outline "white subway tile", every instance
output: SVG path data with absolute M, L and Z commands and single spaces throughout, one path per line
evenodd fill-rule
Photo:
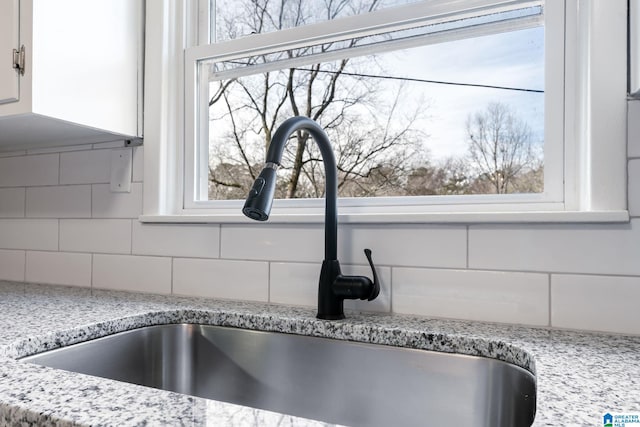
M 353 264 L 364 264 L 366 260 L 363 250 L 367 247 L 371 249 L 374 263 L 378 265 L 421 267 L 465 268 L 467 253 L 467 232 L 465 226 L 398 225 L 355 225 L 341 228 L 339 232 L 339 243 L 338 258 L 341 262 Z
M 394 268 L 392 274 L 393 287 L 392 294 L 392 312 L 481 321 L 485 321 L 534 325 L 549 325 L 549 282 L 547 274 L 455 270 L 402 268 Z
M 25 211 L 25 188 L 0 188 L 0 217 L 9 218 L 13 218 L 24 217 Z
M 507 270 L 626 275 L 640 275 L 640 219 L 632 219 L 630 223 L 620 224 L 601 224 L 485 225 L 471 226 L 469 233 L 469 268 Z
M 60 184 L 83 184 L 108 183 L 110 179 L 110 150 L 88 150 L 84 151 L 60 153 Z
M 321 266 L 321 262 L 316 264 L 302 263 L 282 263 L 272 262 L 270 266 L 269 301 L 275 303 L 311 306 L 317 306 L 318 298 L 318 283 Z
M 142 213 L 142 204 L 143 192 L 142 183 L 133 183 L 131 186 L 131 192 L 110 192 L 110 184 L 96 184 L 92 185 L 92 217 L 97 218 L 138 218 Z
M 91 287 L 91 254 L 52 252 L 40 252 L 28 251 L 26 255 L 26 281 L 29 282 L 66 285 L 74 286 Z
M 74 185 L 67 186 L 29 187 L 26 191 L 26 216 L 37 218 L 89 218 L 91 215 L 91 187 L 88 185 Z
M 9 249 L 51 250 L 58 250 L 58 219 L 0 219 L 0 248 Z
M 551 284 L 551 322 L 553 327 L 601 331 L 631 334 L 640 334 L 640 311 L 637 306 L 640 299 L 640 277 L 620 277 L 576 275 L 552 275 Z
M 0 158 L 0 187 L 16 187 L 25 185 L 24 177 L 25 171 L 25 156 L 18 156 L 16 157 L 8 157 Z
M 222 225 L 221 232 L 221 258 L 256 260 L 290 261 L 313 262 L 322 261 L 324 257 L 324 227 L 320 225 L 286 225 L 251 224 L 247 225 Z
M 133 157 L 132 180 L 134 182 L 142 182 L 144 175 L 144 160 L 143 162 L 144 154 L 144 146 L 133 147 Z
M 0 158 L 0 186 L 5 187 L 30 186 L 47 185 L 58 185 L 59 155 L 55 154 L 36 155 Z
M 296 305 L 317 306 L 318 296 L 318 286 L 321 264 L 297 263 L 270 263 L 270 302 Z M 379 295 L 374 301 L 344 300 L 345 309 L 365 311 L 390 312 L 391 308 L 391 269 L 387 267 L 377 267 L 381 290 Z M 343 275 L 360 275 L 372 278 L 371 269 L 367 266 L 341 265 Z
M 110 253 L 129 254 L 131 251 L 131 220 L 119 219 L 62 219 L 60 222 L 60 251 L 78 252 Z
M 24 281 L 25 273 L 25 251 L 7 250 L 0 250 L 0 280 Z
M 134 254 L 204 258 L 219 258 L 220 226 L 211 224 L 145 224 L 133 220 L 133 235 L 132 250 Z
M 179 258 L 175 258 L 173 266 L 173 293 L 183 295 L 257 301 L 268 301 L 268 280 L 269 270 L 268 263 L 263 262 L 218 260 Z
M 24 184 L 26 186 L 34 186 L 57 185 L 59 181 L 59 154 L 55 153 L 54 154 L 30 155 L 25 157 Z
M 630 100 L 628 103 L 628 157 L 640 157 L 640 100 Z
M 628 208 L 631 216 L 640 216 L 640 159 L 638 159 L 629 161 L 628 168 L 628 200 L 629 204 Z M 640 122 L 640 117 L 638 119 Z
M 171 293 L 171 258 L 161 257 L 136 256 L 124 255 L 105 255 L 95 254 L 93 258 L 93 288 L 108 289 L 167 294 Z

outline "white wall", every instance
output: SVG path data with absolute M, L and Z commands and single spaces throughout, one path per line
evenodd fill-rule
M 136 220 L 142 209 L 142 148 L 135 149 L 132 193 L 109 193 L 109 158 L 113 144 L 97 144 L 59 149 L 0 154 L 0 279 L 102 288 L 264 301 L 314 306 L 323 244 L 323 226 L 257 224 L 248 226 L 207 224 L 176 225 L 142 224 Z M 347 274 L 369 274 L 362 249 L 370 246 L 384 287 L 379 298 L 372 303 L 346 302 L 348 307 L 399 313 L 640 334 L 640 116 L 640 101 L 630 101 L 628 163 L 630 224 L 470 225 L 433 226 L 427 225 L 341 226 L 339 233 L 339 257 Z

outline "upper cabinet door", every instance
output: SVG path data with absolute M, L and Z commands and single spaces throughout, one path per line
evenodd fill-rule
M 19 49 L 19 0 L 2 0 L 0 3 L 0 104 L 17 101 L 19 98 L 19 74 L 13 67 L 13 49 Z

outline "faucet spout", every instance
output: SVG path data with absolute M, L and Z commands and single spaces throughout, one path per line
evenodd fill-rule
M 337 255 L 337 169 L 335 157 L 329 140 L 323 129 L 314 121 L 306 117 L 299 116 L 288 119 L 281 124 L 274 134 L 267 152 L 265 166 L 250 190 L 242 211 L 248 218 L 265 222 L 269 216 L 275 191 L 276 171 L 281 162 L 285 146 L 291 134 L 302 129 L 310 134 L 318 146 L 322 156 L 325 173 L 325 253 L 321 271 L 318 295 L 318 318 L 335 320 L 344 318 L 343 303 L 344 299 L 373 299 L 379 294 L 379 285 L 369 250 L 367 257 L 374 273 L 374 282 L 363 276 L 342 276 Z

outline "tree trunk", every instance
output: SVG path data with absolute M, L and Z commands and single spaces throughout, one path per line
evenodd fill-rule
M 287 194 L 287 198 L 295 198 L 299 179 L 302 170 L 303 162 L 303 156 L 309 136 L 308 132 L 297 132 L 297 139 L 296 156 L 295 158 L 291 176 L 288 185 Z

